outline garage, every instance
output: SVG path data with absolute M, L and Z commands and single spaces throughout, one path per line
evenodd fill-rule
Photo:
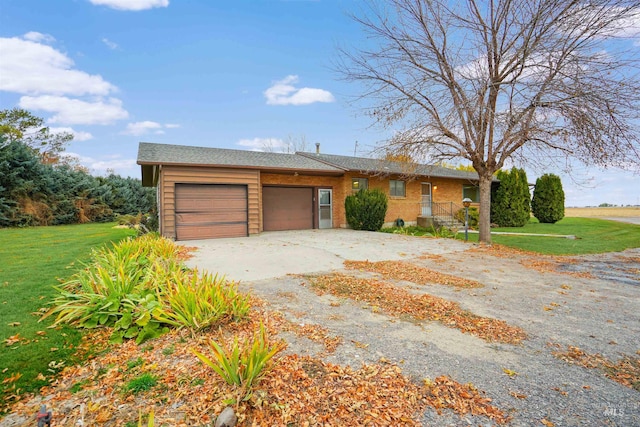
M 264 231 L 298 230 L 313 229 L 313 188 L 309 187 L 292 187 L 264 186 L 262 194 L 263 218 L 263 227 Z
M 185 240 L 234 237 L 248 236 L 248 218 L 247 185 L 203 184 L 175 184 L 175 193 L 176 240 Z

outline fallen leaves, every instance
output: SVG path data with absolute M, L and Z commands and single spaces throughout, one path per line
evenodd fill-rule
M 599 369 L 609 378 L 627 387 L 640 391 L 640 358 L 628 356 L 624 356 L 616 362 L 614 362 L 599 354 L 588 354 L 578 347 L 572 346 L 568 346 L 566 351 L 557 351 L 551 352 L 554 356 L 566 362 L 591 369 Z
M 18 372 L 17 372 L 15 373 L 14 373 L 10 376 L 4 379 L 3 379 L 2 383 L 4 384 L 8 384 L 16 382 L 18 379 L 22 377 L 22 374 Z
M 496 244 L 489 245 L 480 245 L 470 250 L 499 258 L 520 258 L 520 264 L 527 268 L 535 270 L 542 273 L 550 273 L 563 274 L 581 278 L 595 278 L 590 272 L 561 271 L 562 264 L 575 264 L 579 262 L 577 259 L 565 256 L 544 255 L 534 252 L 527 251 Z
M 342 338 L 329 335 L 328 330 L 318 325 L 304 325 L 287 320 L 282 313 L 255 309 L 245 321 L 191 335 L 186 331 L 173 331 L 142 346 L 130 341 L 110 347 L 109 351 L 88 360 L 84 365 L 65 367 L 55 361 L 56 374 L 54 384 L 42 389 L 42 396 L 47 396 L 53 406 L 69 408 L 57 414 L 57 423 L 61 425 L 123 425 L 137 422 L 139 412 L 148 413 L 153 409 L 157 425 L 189 426 L 211 423 L 237 391 L 191 355 L 191 348 L 200 348 L 212 338 L 219 341 L 250 336 L 261 320 L 270 333 L 288 331 L 324 344 L 326 349 L 335 349 Z M 305 426 L 334 425 L 420 426 L 419 416 L 429 405 L 439 412 L 448 408 L 460 414 L 484 415 L 500 425 L 508 419 L 503 412 L 491 404 L 491 400 L 470 384 L 461 385 L 445 375 L 425 385 L 417 384 L 403 374 L 398 366 L 383 358 L 377 363 L 356 368 L 331 364 L 317 358 L 292 354 L 277 358 L 272 369 L 256 384 L 251 398 L 234 406 L 240 425 L 296 425 Z M 137 394 L 123 393 L 127 383 L 145 373 L 157 374 L 159 386 Z M 86 336 L 80 348 L 94 344 L 100 346 L 107 342 L 109 332 L 101 330 Z M 23 402 L 12 406 L 11 411 L 29 415 L 37 412 L 41 399 L 37 398 L 27 404 Z M 367 344 L 354 341 L 355 347 L 366 348 Z
M 271 390 L 265 394 L 255 393 L 251 403 L 260 409 L 247 414 L 247 425 L 338 425 L 421 426 L 416 416 L 429 405 L 439 413 L 444 409 L 450 409 L 460 414 L 470 414 L 486 416 L 500 424 L 508 420 L 504 413 L 490 403 L 491 399 L 485 397 L 471 385 L 462 385 L 446 376 L 439 377 L 429 385 L 420 388 L 403 375 L 399 367 L 391 364 L 381 365 L 364 365 L 358 370 L 327 363 L 308 357 L 293 355 L 284 358 L 279 366 L 265 377 L 260 387 Z
M 19 333 L 9 337 L 2 342 L 4 342 L 6 346 L 11 346 L 20 342 L 24 340 L 24 338 L 20 336 L 20 334 Z
M 362 261 L 352 261 L 348 260 L 343 263 L 347 269 L 360 270 L 379 273 L 386 279 L 402 280 L 409 281 L 418 284 L 432 284 L 432 283 L 462 288 L 479 288 L 485 286 L 481 283 L 476 281 L 442 273 L 404 261 L 380 261 L 376 262 Z
M 526 334 L 522 329 L 512 326 L 501 320 L 479 316 L 460 308 L 457 303 L 426 294 L 415 295 L 402 288 L 387 283 L 374 280 L 359 279 L 345 274 L 336 273 L 328 275 L 308 277 L 314 291 L 320 295 L 327 293 L 340 297 L 344 297 L 359 301 L 365 301 L 390 315 L 399 317 L 408 315 L 418 320 L 437 320 L 446 326 L 458 329 L 462 332 L 471 334 L 490 342 L 499 342 L 511 344 L 517 344 L 526 338 Z
M 509 418 L 500 410 L 490 404 L 491 399 L 483 396 L 472 384 L 467 384 L 463 385 L 456 382 L 446 376 L 439 376 L 427 390 L 427 394 L 426 398 L 427 402 L 437 410 L 440 415 L 442 408 L 452 409 L 460 414 L 465 414 L 470 413 L 474 415 L 483 415 L 495 421 L 496 423 L 501 424 L 508 422 Z

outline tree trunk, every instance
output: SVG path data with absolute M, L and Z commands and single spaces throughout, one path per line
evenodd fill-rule
M 491 239 L 490 215 L 491 201 L 491 194 L 492 174 L 488 173 L 479 174 L 480 203 L 479 214 L 479 241 L 484 243 L 491 244 Z

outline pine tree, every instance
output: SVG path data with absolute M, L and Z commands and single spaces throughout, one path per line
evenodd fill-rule
M 556 175 L 552 174 L 546 174 L 537 179 L 532 202 L 532 211 L 534 216 L 542 223 L 554 223 L 560 220 L 564 217 L 564 207 L 565 197 L 560 178 Z

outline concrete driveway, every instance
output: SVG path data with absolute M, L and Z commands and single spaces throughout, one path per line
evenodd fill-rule
M 253 281 L 279 277 L 289 274 L 302 274 L 341 269 L 345 260 L 368 260 L 373 261 L 412 258 L 424 253 L 433 254 L 444 254 L 464 251 L 469 245 L 450 239 L 417 238 L 390 234 L 340 229 L 317 230 L 266 232 L 256 236 L 241 238 L 202 240 L 183 242 L 184 246 L 192 246 L 197 248 L 192 259 L 187 262 L 188 266 L 224 275 L 229 279 L 237 281 Z

